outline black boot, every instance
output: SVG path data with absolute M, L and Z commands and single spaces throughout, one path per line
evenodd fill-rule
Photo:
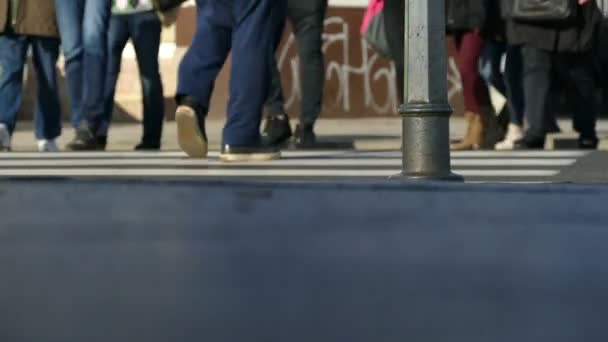
M 262 134 L 263 143 L 267 145 L 276 146 L 280 146 L 287 142 L 292 136 L 292 131 L 290 125 L 288 116 L 284 114 L 280 115 L 273 115 L 269 116 L 266 120 Z
M 303 149 L 313 149 L 316 145 L 316 136 L 312 125 L 297 125 L 295 132 L 295 142 L 296 148 Z

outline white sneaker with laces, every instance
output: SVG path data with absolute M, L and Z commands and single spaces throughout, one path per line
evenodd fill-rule
M 11 149 L 11 136 L 8 128 L 6 124 L 0 123 L 0 152 L 5 151 L 3 152 L 10 151 Z
M 524 131 L 522 127 L 518 125 L 510 123 L 508 127 L 507 133 L 503 141 L 499 142 L 495 145 L 495 150 L 504 151 L 513 150 L 515 142 L 524 138 Z
M 39 153 L 40 152 L 59 152 L 59 149 L 55 141 L 56 140 L 52 140 L 42 139 L 43 140 L 38 140 L 37 144 Z

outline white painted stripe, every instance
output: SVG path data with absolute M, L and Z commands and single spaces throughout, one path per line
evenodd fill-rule
M 589 154 L 589 152 L 581 151 L 503 151 L 455 151 L 450 153 L 452 158 L 578 158 L 583 157 Z M 361 152 L 350 152 L 346 155 L 351 156 L 357 155 L 362 157 L 393 158 L 400 158 L 402 153 L 397 151 L 373 152 L 359 151 Z
M 452 157 L 481 158 L 485 158 L 489 157 L 494 158 L 503 158 L 501 157 L 510 158 L 576 158 L 583 157 L 589 154 L 589 152 L 581 151 L 458 151 L 456 152 L 451 152 Z
M 0 153 L 0 160 L 7 159 L 31 159 L 35 158 L 54 159 L 68 158 L 73 159 L 80 158 L 84 159 L 103 158 L 187 158 L 183 152 L 129 152 L 68 152 L 50 153 L 22 152 Z M 579 158 L 588 155 L 588 152 L 580 151 L 508 151 L 504 152 L 494 151 L 467 151 L 465 152 L 451 152 L 452 159 L 465 158 Z M 380 152 L 333 150 L 326 150 L 322 151 L 282 151 L 282 156 L 286 158 L 311 158 L 320 157 L 367 158 L 401 158 L 401 153 L 397 151 Z M 218 157 L 219 151 L 210 151 L 209 157 Z
M 283 166 L 300 167 L 309 167 L 313 166 L 322 167 L 380 167 L 393 166 L 398 168 L 401 164 L 401 160 L 396 158 L 386 159 L 375 158 L 327 159 L 285 159 L 274 161 L 259 162 L 223 163 L 215 159 L 206 160 L 196 159 L 161 159 L 157 158 L 141 159 L 82 159 L 52 159 L 4 160 L 0 161 L 0 167 L 69 167 L 102 166 L 118 167 L 125 166 L 149 166 L 153 167 L 164 166 L 199 166 L 203 167 L 210 166 L 234 166 L 279 167 Z M 577 159 L 456 159 L 452 161 L 452 166 L 460 167 L 465 166 L 493 166 L 506 167 L 515 166 L 519 167 L 524 166 L 546 167 L 565 166 L 573 165 Z
M 0 153 L 0 160 L 9 159 L 33 159 L 37 158 L 48 159 L 60 159 L 64 158 L 75 159 L 113 158 L 187 158 L 186 154 L 182 152 L 129 152 L 67 152 L 49 153 L 27 152 L 22 152 Z M 288 158 L 324 157 L 341 156 L 346 155 L 349 151 L 341 151 L 286 151 L 281 153 L 282 156 Z M 208 155 L 212 158 L 217 158 L 221 154 L 217 151 L 211 151 Z
M 183 169 L 117 169 L 113 168 L 99 169 L 81 169 L 75 168 L 73 169 L 0 169 L 0 177 L 228 177 L 335 177 L 339 178 L 360 177 L 387 177 L 399 173 L 399 170 L 291 170 L 272 169 L 268 170 L 244 169 L 205 169 L 201 170 Z M 454 170 L 454 172 L 466 177 L 547 177 L 556 175 L 560 172 L 556 170 Z

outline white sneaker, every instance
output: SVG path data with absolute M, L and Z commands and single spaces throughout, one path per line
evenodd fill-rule
M 4 152 L 12 150 L 11 149 L 11 136 L 7 126 L 4 124 L 0 123 L 0 152 Z
M 43 140 L 38 140 L 37 144 L 39 153 L 40 152 L 59 152 L 59 149 L 55 141 L 56 140 L 51 140 L 41 139 Z
M 495 145 L 495 149 L 501 151 L 513 150 L 515 142 L 524 138 L 524 131 L 522 127 L 518 125 L 510 123 L 508 127 L 507 133 L 503 141 L 499 142 Z

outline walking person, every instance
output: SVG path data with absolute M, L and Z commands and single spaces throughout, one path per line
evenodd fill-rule
M 261 112 L 269 90 L 274 55 L 285 19 L 285 0 L 197 0 L 197 17 L 196 32 L 191 46 L 180 66 L 177 96 L 178 106 L 176 117 L 178 129 L 178 144 L 191 157 L 206 158 L 208 149 L 205 128 L 205 121 L 215 80 L 230 52 L 232 52 L 232 63 L 227 121 L 223 131 L 223 140 L 220 157 L 224 161 L 237 161 L 270 160 L 280 157 L 277 147 L 263 145 L 260 134 Z
M 291 23 L 297 45 L 299 61 L 299 70 L 301 94 L 300 121 L 295 130 L 295 145 L 299 148 L 313 148 L 316 142 L 316 136 L 314 132 L 314 126 L 322 110 L 323 89 L 325 77 L 325 67 L 322 49 L 322 36 L 324 28 L 324 22 L 328 4 L 328 0 L 287 0 L 287 16 Z M 267 116 L 263 134 L 268 143 L 278 145 L 283 143 L 292 136 L 292 132 L 287 114 L 284 107 L 284 99 L 279 71 L 275 62 L 272 69 L 272 79 L 269 94 L 266 102 L 265 111 Z
M 496 150 L 512 150 L 515 142 L 523 137 L 524 129 L 524 113 L 525 107 L 523 85 L 523 62 L 521 52 L 521 46 L 509 44 L 506 34 L 506 23 L 500 2 L 496 1 L 488 3 L 488 21 L 493 24 L 492 34 L 488 35 L 480 59 L 480 73 L 488 85 L 493 86 L 506 100 L 505 108 L 499 117 L 499 122 L 504 138 L 494 146 Z M 503 112 L 506 114 L 503 122 Z
M 496 117 L 492 109 L 488 89 L 479 72 L 479 61 L 487 36 L 494 34 L 492 25 L 496 24 L 489 20 L 488 13 L 492 0 L 447 0 L 447 24 L 448 30 L 454 37 L 457 52 L 456 60 L 459 71 L 461 75 L 465 109 L 465 118 L 467 122 L 467 127 L 465 135 L 462 141 L 451 145 L 452 150 L 472 150 L 493 146 L 496 140 L 494 132 L 497 128 Z
M 104 98 L 104 115 L 95 117 L 92 126 L 98 127 L 97 132 L 98 136 L 107 136 L 112 117 L 117 82 L 121 67 L 122 55 L 128 41 L 132 42 L 135 52 L 138 65 L 143 96 L 143 133 L 141 141 L 134 150 L 159 150 L 161 146 L 161 140 L 164 117 L 164 100 L 162 80 L 160 74 L 158 56 L 161 40 L 162 24 L 154 9 L 152 0 L 129 1 L 125 0 L 113 0 L 108 36 L 108 68 Z
M 65 59 L 65 68 L 70 104 L 72 126 L 76 129 L 75 137 L 67 146 L 67 150 L 104 150 L 107 142 L 103 127 L 98 127 L 92 124 L 101 120 L 97 119 L 104 116 L 104 86 L 106 82 L 107 64 L 107 36 L 111 6 L 111 0 L 55 0 L 62 48 Z
M 36 107 L 34 115 L 35 123 L 35 134 L 40 152 L 54 152 L 58 150 L 55 140 L 61 133 L 61 111 L 58 93 L 56 68 L 59 52 L 59 36 L 56 21 L 54 0 L 0 0 L 0 151 L 9 151 L 11 147 L 11 137 L 15 129 L 18 112 L 21 106 L 23 95 L 23 75 L 29 48 L 31 47 L 34 67 L 37 75 L 37 88 Z
M 543 21 L 525 21 L 512 18 L 508 23 L 508 31 L 509 41 L 513 44 L 522 45 L 524 72 L 524 93 L 529 127 L 524 137 L 514 144 L 516 149 L 543 149 L 547 132 L 547 112 L 546 108 L 552 83 L 559 81 L 565 87 L 574 112 L 574 128 L 579 134 L 579 147 L 585 149 L 596 149 L 598 144 L 595 126 L 598 107 L 596 93 L 596 82 L 594 65 L 595 57 L 592 50 L 601 20 L 601 15 L 594 0 L 578 0 L 570 19 Z

